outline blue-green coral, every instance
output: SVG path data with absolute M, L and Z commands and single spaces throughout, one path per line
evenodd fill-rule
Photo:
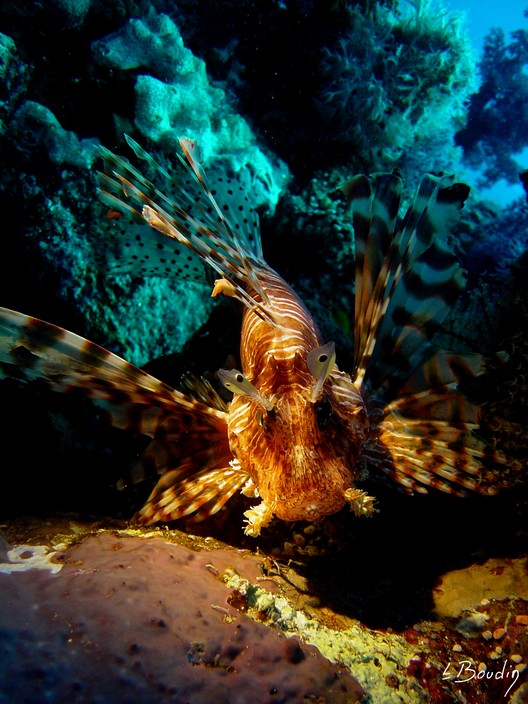
M 208 162 L 231 172 L 240 172 L 256 204 L 272 210 L 288 179 L 288 170 L 278 159 L 262 150 L 248 123 L 233 108 L 224 90 L 209 81 L 204 62 L 185 47 L 174 20 L 151 11 L 146 17 L 127 21 L 116 31 L 95 41 L 92 32 L 100 30 L 98 23 L 82 29 L 75 28 L 58 42 L 56 26 L 43 20 L 39 37 L 44 74 L 40 65 L 32 62 L 34 48 L 28 33 L 19 33 L 20 42 L 0 34 L 0 149 L 5 163 L 0 191 L 0 202 L 18 213 L 0 273 L 21 283 L 4 287 L 3 303 L 75 330 L 107 346 L 136 364 L 179 350 L 188 338 L 206 321 L 211 310 L 210 287 L 204 284 L 153 279 L 143 281 L 127 279 L 116 280 L 94 259 L 94 251 L 104 249 L 106 210 L 98 205 L 94 177 L 97 166 L 97 145 L 102 141 L 109 143 L 124 130 L 136 130 L 161 160 L 164 149 L 170 158 L 178 136 L 188 136 L 199 140 Z M 72 78 L 59 102 L 51 87 L 59 89 L 68 74 L 74 74 L 77 53 L 82 56 L 83 91 Z M 92 113 L 86 133 L 84 100 L 90 102 L 91 90 L 99 93 L 98 112 Z M 112 108 L 102 98 L 114 93 L 121 112 L 114 114 L 115 125 L 110 128 Z M 134 83 L 134 103 L 126 99 L 126 89 Z
M 414 0 L 408 4 L 403 3 L 394 9 L 377 5 L 368 13 L 351 5 L 348 9 L 348 26 L 335 45 L 324 50 L 321 72 L 324 81 L 319 97 L 319 108 L 335 132 L 335 138 L 356 155 L 357 161 L 368 168 L 385 168 L 406 158 L 411 151 L 428 152 L 427 168 L 438 168 L 453 159 L 448 146 L 454 143 L 453 136 L 465 121 L 465 102 L 476 85 L 473 54 L 459 18 L 431 2 Z
M 141 134 L 169 154 L 177 151 L 179 137 L 184 136 L 196 140 L 200 143 L 202 161 L 207 166 L 213 161 L 223 161 L 228 169 L 235 174 L 248 169 L 252 176 L 250 184 L 255 205 L 265 205 L 273 209 L 287 181 L 288 173 L 286 166 L 277 159 L 265 154 L 259 146 L 247 121 L 234 111 L 223 88 L 212 83 L 208 78 L 205 62 L 193 54 L 185 45 L 178 27 L 169 16 L 151 11 L 145 18 L 130 20 L 118 31 L 93 43 L 92 47 L 96 60 L 103 65 L 122 71 L 138 70 L 135 81 L 135 125 Z

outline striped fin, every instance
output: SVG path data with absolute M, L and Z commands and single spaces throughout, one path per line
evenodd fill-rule
M 344 187 L 352 210 L 356 248 L 355 383 L 365 392 L 369 401 L 372 430 L 371 438 L 362 455 L 372 466 L 410 492 L 426 493 L 429 487 L 459 495 L 475 492 L 493 494 L 500 483 L 500 467 L 512 461 L 491 447 L 480 436 L 480 409 L 459 390 L 486 372 L 484 357 L 479 354 L 460 355 L 438 349 L 431 341 L 465 284 L 465 276 L 449 246 L 448 239 L 469 191 L 467 185 L 455 183 L 452 176 L 425 176 L 412 203 L 402 220 L 398 219 L 402 190 L 400 177 L 395 173 L 357 177 Z
M 151 436 L 153 440 L 137 466 L 132 469 L 132 482 L 139 482 L 149 475 L 164 475 L 178 467 L 185 467 L 186 487 L 190 491 L 196 478 L 196 487 L 202 486 L 201 478 L 204 471 L 227 466 L 234 459 L 228 444 L 226 406 L 206 381 L 186 379 L 189 396 L 181 393 L 101 347 L 79 336 L 35 318 L 16 312 L 0 308 L 0 378 L 10 377 L 26 382 L 38 380 L 54 391 L 68 393 L 80 390 L 105 412 L 114 426 Z
M 210 408 L 179 392 L 107 350 L 79 336 L 41 320 L 0 307 L 0 369 L 3 377 L 9 376 L 25 381 L 42 380 L 53 390 L 65 393 L 79 388 L 100 407 L 108 410 L 113 425 L 153 436 L 159 420 L 165 418 L 175 407 L 191 414 L 198 412 L 219 420 L 225 420 L 226 411 Z
M 389 263 L 388 254 L 391 246 L 399 208 L 402 187 L 400 178 L 392 174 L 380 174 L 377 180 L 377 198 L 373 197 L 371 178 L 361 175 L 354 177 L 345 187 L 345 192 L 351 203 L 355 238 L 355 263 L 356 279 L 354 331 L 355 349 L 354 369 L 357 369 L 367 347 L 369 333 L 377 324 L 372 315 L 380 309 L 374 304 L 380 295 L 380 290 L 387 280 Z
M 258 217 L 242 187 L 235 178 L 217 177 L 213 186 L 208 181 L 198 160 L 196 144 L 186 139 L 179 140 L 183 154 L 176 154 L 178 161 L 172 175 L 128 136 L 127 141 L 137 158 L 143 162 L 145 171 L 152 175 L 152 181 L 128 161 L 102 148 L 105 172 L 98 175 L 102 200 L 134 220 L 145 222 L 166 237 L 167 247 L 171 248 L 170 242 L 178 243 L 205 262 L 231 285 L 230 294 L 273 324 L 273 315 L 266 292 L 258 276 L 268 268 L 262 256 Z M 151 254 L 163 241 L 156 235 L 155 245 L 150 246 Z M 163 183 L 159 188 L 153 181 Z
M 388 400 L 393 397 L 409 376 L 436 352 L 430 340 L 441 324 L 465 284 L 465 276 L 446 240 L 469 191 L 468 187 L 454 182 L 454 176 L 425 176 L 412 203 L 401 223 L 397 217 L 401 196 L 401 179 L 395 173 L 356 177 L 344 188 L 352 210 L 356 247 L 356 277 L 355 384 Z
M 161 522 L 169 522 L 194 514 L 193 521 L 201 521 L 219 511 L 236 492 L 241 490 L 248 481 L 249 477 L 235 462 L 230 465 L 213 469 L 208 468 L 188 476 L 188 468 L 184 465 L 163 475 L 141 510 L 134 516 L 133 521 L 139 524 L 145 525 Z
M 496 494 L 497 478 L 491 469 L 507 462 L 505 456 L 495 450 L 476 434 L 479 429 L 479 417 L 478 408 L 452 386 L 403 397 L 391 403 L 384 409 L 383 418 L 374 429 L 375 442 L 369 445 L 364 456 L 372 465 L 409 492 L 427 493 L 428 487 L 461 496 L 474 492 L 485 494 Z

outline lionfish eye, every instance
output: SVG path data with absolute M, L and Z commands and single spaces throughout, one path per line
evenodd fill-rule
M 310 351 L 307 356 L 307 365 L 310 372 L 315 379 L 315 382 L 311 392 L 311 400 L 314 404 L 320 396 L 322 391 L 323 384 L 330 374 L 334 366 L 336 357 L 335 350 L 335 342 L 329 342 L 322 346 Z
M 317 424 L 319 429 L 323 430 L 327 426 L 329 421 L 332 416 L 332 407 L 331 403 L 327 397 L 323 397 L 323 399 L 315 404 L 316 418 Z
M 230 391 L 236 394 L 244 395 L 253 399 L 268 411 L 272 410 L 273 406 L 270 401 L 261 394 L 244 376 L 240 371 L 233 369 L 234 370 L 219 369 L 218 376 L 223 385 Z

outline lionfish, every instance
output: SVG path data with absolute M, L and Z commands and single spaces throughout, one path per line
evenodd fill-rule
M 372 515 L 375 500 L 355 484 L 365 476 L 365 469 L 391 479 L 409 492 L 426 493 L 429 487 L 460 496 L 470 492 L 495 493 L 489 467 L 505 460 L 477 434 L 480 409 L 460 389 L 485 372 L 485 360 L 480 354 L 456 354 L 440 349 L 431 341 L 465 284 L 465 274 L 447 241 L 470 190 L 451 175 L 425 175 L 405 216 L 399 216 L 403 182 L 397 172 L 355 176 L 342 189 L 352 217 L 355 243 L 354 365 L 350 375 L 337 367 L 334 343 L 324 340 L 304 303 L 263 257 L 258 220 L 247 194 L 236 179 L 209 181 L 200 163 L 196 143 L 183 138 L 174 173 L 170 173 L 131 139 L 126 140 L 145 167 L 143 171 L 103 148 L 105 168 L 98 178 L 102 199 L 113 208 L 148 226 L 142 236 L 127 234 L 123 218 L 111 220 L 115 230 L 113 245 L 129 255 L 121 270 L 141 274 L 183 273 L 189 257 L 206 263 L 218 276 L 212 291 L 240 301 L 243 311 L 240 350 L 241 369 L 220 369 L 218 378 L 234 395 L 228 406 L 206 380 L 188 380 L 183 391 L 176 390 L 94 343 L 38 319 L 2 309 L 0 327 L 3 372 L 28 380 L 39 378 L 58 392 L 80 389 L 107 412 L 113 425 L 152 437 L 135 480 L 142 479 L 147 464 L 162 476 L 134 520 L 141 524 L 172 521 L 193 514 L 198 520 L 219 511 L 236 492 L 261 500 L 246 511 L 245 533 L 256 537 L 272 519 L 317 521 L 347 505 L 358 515 Z M 165 184 L 162 191 L 146 174 Z

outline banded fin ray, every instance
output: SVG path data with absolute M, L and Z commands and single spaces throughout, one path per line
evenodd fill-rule
M 155 414 L 160 415 L 176 404 L 188 411 L 195 412 L 198 402 L 188 397 L 116 355 L 82 337 L 39 319 L 0 307 L 0 361 L 7 371 L 16 370 L 21 381 L 43 380 L 55 391 L 66 392 L 75 389 L 82 389 L 86 395 L 103 405 L 107 403 L 114 425 L 151 435 L 156 428 L 152 423 L 153 416 L 147 416 L 149 423 L 141 423 L 139 417 L 134 421 L 131 414 L 128 423 L 120 407 L 130 403 L 151 404 L 156 407 Z M 226 411 L 204 406 L 211 415 L 223 419 Z M 16 373 L 7 373 L 2 376 L 16 376 Z
M 479 424 L 479 409 L 452 386 L 441 390 L 432 390 L 404 397 L 389 404 L 384 410 L 384 417 L 373 430 L 376 441 L 368 446 L 364 456 L 374 467 L 404 488 L 409 493 L 427 493 L 428 487 L 464 497 L 471 492 L 487 494 L 496 494 L 495 478 L 489 469 L 504 463 L 507 459 L 478 436 Z
M 112 207 L 121 210 L 136 220 L 141 219 L 153 228 L 181 244 L 208 264 L 214 271 L 231 284 L 232 295 L 274 325 L 273 315 L 266 292 L 260 280 L 263 272 L 269 269 L 262 256 L 258 217 L 252 208 L 242 186 L 234 179 L 217 177 L 215 187 L 209 185 L 197 156 L 196 144 L 187 139 L 179 140 L 184 154 L 177 153 L 178 167 L 172 175 L 128 136 L 127 141 L 137 158 L 145 162 L 145 169 L 154 172 L 156 180 L 163 180 L 159 188 L 128 161 L 103 148 L 105 172 L 99 174 L 99 185 L 102 200 Z
M 192 494 L 194 480 L 201 487 L 201 473 L 228 466 L 233 459 L 228 443 L 226 406 L 207 382 L 187 379 L 185 385 L 190 395 L 183 394 L 101 347 L 77 335 L 33 317 L 0 307 L 0 378 L 9 377 L 24 382 L 39 381 L 55 392 L 70 393 L 79 390 L 108 415 L 110 422 L 116 427 L 134 431 L 152 437 L 152 441 L 139 462 L 132 470 L 132 482 L 137 483 L 149 476 L 162 475 L 164 489 L 170 488 L 170 478 L 182 473 L 181 466 L 185 469 L 188 497 Z M 218 510 L 225 502 L 221 484 L 217 483 L 218 497 L 211 509 Z M 193 511 L 182 498 L 177 513 Z
M 373 197 L 371 179 L 363 175 L 359 175 L 351 179 L 343 188 L 350 203 L 355 236 L 355 265 L 356 277 L 354 329 L 354 370 L 358 368 L 367 346 L 369 333 L 375 326 L 374 313 L 379 311 L 379 305 L 373 305 L 380 296 L 380 288 L 386 284 L 389 268 L 388 253 L 392 243 L 397 220 L 402 188 L 401 179 L 394 174 L 379 174 L 376 181 L 377 197 Z
M 425 493 L 431 488 L 458 495 L 470 493 L 494 493 L 499 480 L 494 470 L 507 462 L 506 457 L 488 445 L 480 435 L 480 409 L 459 390 L 460 383 L 472 381 L 486 372 L 485 360 L 481 354 L 456 354 L 437 348 L 431 340 L 465 285 L 465 275 L 449 246 L 448 238 L 469 191 L 467 185 L 454 183 L 454 176 L 425 176 L 411 205 L 402 220 L 397 219 L 402 190 L 399 175 L 393 173 L 356 177 L 344 187 L 352 211 L 356 248 L 356 283 L 355 382 L 366 392 L 372 424 L 372 435 L 362 455 L 380 475 L 388 477 L 410 492 Z
M 453 176 L 425 176 L 412 203 L 401 223 L 397 218 L 401 195 L 401 180 L 397 174 L 380 174 L 370 177 L 356 177 L 345 189 L 350 203 L 355 230 L 356 250 L 360 255 L 356 273 L 355 383 L 387 400 L 394 397 L 405 380 L 437 350 L 429 341 L 444 319 L 465 284 L 465 276 L 446 240 L 447 235 L 457 218 L 468 192 L 466 185 L 454 183 Z
M 212 469 L 208 467 L 197 473 L 193 473 L 190 479 L 184 465 L 176 470 L 169 471 L 161 478 L 144 505 L 133 518 L 133 522 L 145 525 L 161 522 L 169 522 L 182 518 L 191 514 L 195 514 L 192 519 L 197 522 L 206 519 L 221 509 L 237 491 L 241 490 L 248 481 L 248 475 L 239 468 L 228 465 Z

